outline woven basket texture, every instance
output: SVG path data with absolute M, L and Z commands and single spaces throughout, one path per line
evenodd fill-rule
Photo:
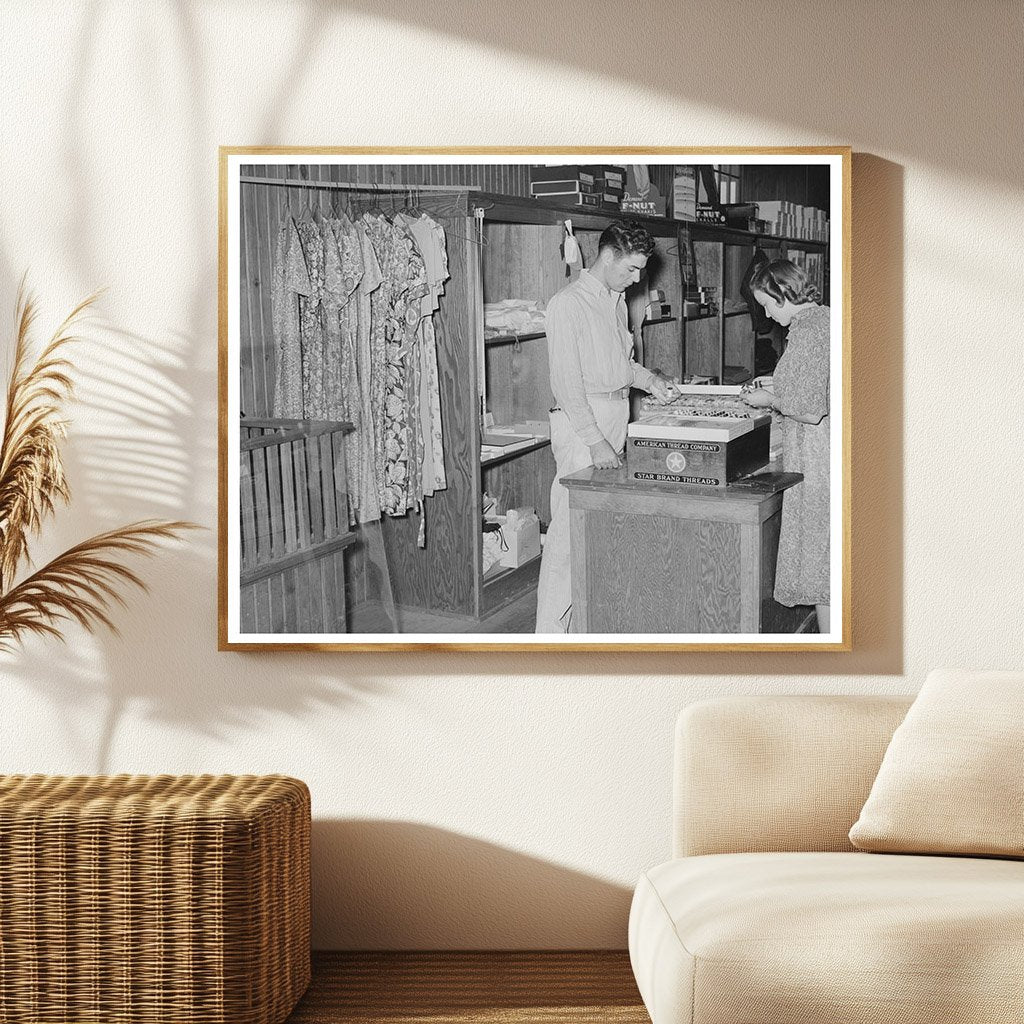
M 277 1024 L 287 1017 L 310 981 L 310 796 L 304 783 L 284 776 L 0 776 L 0 1023 L 15 1024 Z

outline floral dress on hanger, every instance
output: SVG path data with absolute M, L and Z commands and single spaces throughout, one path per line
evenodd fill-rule
M 310 293 L 312 288 L 299 232 L 293 217 L 287 214 L 278 234 L 271 290 L 272 319 L 276 348 L 276 357 L 273 415 L 280 418 L 301 418 L 303 414 L 303 363 L 301 337 L 300 304 Z
M 324 411 L 328 405 L 324 384 L 324 373 L 326 362 L 324 345 L 323 314 L 325 247 L 319 224 L 308 211 L 296 224 L 306 261 L 310 287 L 309 292 L 299 297 L 299 321 L 302 352 L 302 418 L 325 418 Z
M 414 350 L 420 316 L 420 302 L 427 289 L 424 263 L 408 234 L 380 214 L 366 214 L 365 221 L 383 276 L 382 285 L 372 294 L 371 351 L 373 412 L 377 437 L 377 465 L 381 512 L 392 516 L 405 514 L 410 506 L 409 495 L 411 441 L 407 387 L 410 353 Z

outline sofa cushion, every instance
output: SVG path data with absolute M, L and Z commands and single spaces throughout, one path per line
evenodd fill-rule
M 1024 746 L 1024 673 L 939 670 L 931 672 L 902 724 L 895 731 L 865 805 L 850 832 L 851 842 L 860 849 L 879 852 L 955 854 L 1024 857 Z
M 936 1021 L 983 1024 L 1024 1019 L 1024 863 L 1018 861 L 831 853 L 757 853 L 698 856 L 671 861 L 645 873 L 636 890 L 630 917 L 629 951 L 637 982 L 653 1024 L 929 1024 Z

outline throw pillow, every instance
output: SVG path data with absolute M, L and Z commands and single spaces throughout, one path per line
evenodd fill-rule
M 902 724 L 895 731 L 861 815 L 850 831 L 850 841 L 859 849 L 876 852 L 1024 857 L 1024 672 L 973 672 L 938 670 L 931 672 Z

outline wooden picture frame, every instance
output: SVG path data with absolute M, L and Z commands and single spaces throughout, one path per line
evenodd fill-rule
M 219 650 L 850 651 L 852 644 L 850 560 L 850 147 L 376 148 L 221 147 L 220 157 L 219 273 Z M 563 262 L 568 220 L 589 268 L 603 227 L 625 217 L 645 227 L 654 241 L 641 292 L 627 291 L 637 362 L 667 379 L 710 379 L 727 407 L 787 345 L 779 328 L 750 340 L 756 315 L 736 290 L 754 252 L 795 262 L 820 286 L 828 331 L 828 632 L 816 632 L 813 612 L 774 601 L 775 560 L 786 494 L 801 481 L 771 471 L 732 480 L 778 434 L 759 427 L 757 444 L 729 442 L 721 450 L 724 487 L 693 467 L 712 457 L 688 442 L 665 471 L 659 441 L 628 442 L 626 455 L 656 459 L 611 470 L 588 469 L 567 475 L 573 609 L 568 633 L 532 633 L 527 597 L 540 571 L 531 508 L 543 524 L 556 465 L 543 429 L 551 398 L 542 306 L 580 270 Z M 362 350 L 380 312 L 359 263 L 346 292 L 321 292 L 313 227 L 337 244 L 335 264 L 370 247 L 380 275 L 405 273 L 391 248 L 382 268 L 367 224 L 410 224 L 394 216 L 406 210 L 444 229 L 447 280 L 424 254 L 415 283 L 421 312 L 405 297 L 409 326 L 388 338 L 421 339 L 386 351 L 407 376 L 388 385 L 407 398 L 408 458 L 421 490 L 407 486 L 394 515 L 363 516 L 357 488 L 381 469 L 366 462 L 384 450 L 350 421 L 377 422 Z M 554 196 L 531 196 L 531 167 L 591 168 L 598 183 Z M 525 325 L 500 333 L 485 324 L 500 300 L 518 300 Z M 637 195 L 630 214 L 615 210 L 617 168 L 628 166 Z M 644 207 L 647 182 L 668 208 Z M 653 317 L 643 299 L 662 300 L 669 315 Z M 494 430 L 498 444 L 481 449 L 482 432 Z M 432 427 L 444 426 L 431 463 Z M 339 307 L 335 293 L 366 308 Z M 488 535 L 499 524 L 501 555 Z M 434 357 L 438 387 L 427 387 Z

